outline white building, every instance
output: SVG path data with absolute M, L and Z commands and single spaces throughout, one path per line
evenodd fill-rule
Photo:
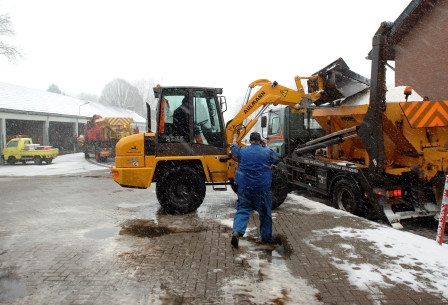
M 142 132 L 147 130 L 146 118 L 143 117 L 131 110 L 107 105 L 96 102 L 89 102 L 71 97 L 49 92 L 26 88 L 19 86 L 0 82 L 0 152 L 5 146 L 7 141 L 11 137 L 18 135 L 25 135 L 32 138 L 34 142 L 44 145 L 50 145 L 58 148 L 62 151 L 73 151 L 73 142 L 75 136 L 83 133 L 83 127 L 87 120 L 95 115 L 99 115 L 103 117 L 132 117 L 134 122 L 131 127 L 137 127 Z

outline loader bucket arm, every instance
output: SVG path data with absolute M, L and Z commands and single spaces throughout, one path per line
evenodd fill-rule
M 316 91 L 309 94 L 305 94 L 301 82 L 301 78 L 296 76 L 295 79 L 297 87 L 297 90 L 292 89 L 279 85 L 276 81 L 272 82 L 265 79 L 260 79 L 253 82 L 249 85 L 248 94 L 247 92 L 244 105 L 242 108 L 234 118 L 226 125 L 226 135 L 228 143 L 232 143 L 235 130 L 241 131 L 240 130 L 245 129 L 245 131 L 239 133 L 238 142 L 244 137 L 255 124 L 258 119 L 256 116 L 250 123 L 243 127 L 243 123 L 248 118 L 257 110 L 262 107 L 266 107 L 269 105 L 277 105 L 279 104 L 293 107 L 295 109 L 306 107 L 320 98 L 321 92 L 316 90 Z M 250 96 L 251 89 L 257 86 L 261 86 L 256 93 Z
M 262 112 L 262 111 L 243 128 L 243 122 L 253 114 L 257 109 L 271 105 L 281 105 L 290 106 L 294 109 L 299 110 L 309 107 L 312 103 L 319 105 L 331 102 L 338 99 L 346 98 L 363 90 L 370 86 L 370 80 L 350 70 L 342 58 L 340 58 L 315 73 L 311 76 L 301 77 L 295 76 L 296 90 L 279 85 L 276 81 L 272 82 L 266 79 L 260 79 L 253 82 L 249 85 L 248 93 L 246 95 L 244 106 L 231 122 L 228 123 L 226 129 L 226 135 L 228 143 L 232 143 L 234 130 L 246 129 L 240 133 L 237 141 L 240 141 L 250 130 L 254 126 Z M 308 93 L 306 93 L 301 82 L 302 79 L 306 79 L 308 83 Z M 262 87 L 255 94 L 250 97 L 251 89 L 258 86 Z

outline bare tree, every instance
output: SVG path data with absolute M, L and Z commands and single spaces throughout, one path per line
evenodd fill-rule
M 148 103 L 151 107 L 151 109 L 155 109 L 157 105 L 157 100 L 154 96 L 153 87 L 157 86 L 156 85 L 155 80 L 151 78 L 146 79 L 142 78 L 135 80 L 133 84 L 138 90 L 143 100 L 143 106 L 145 110 L 146 108 L 146 103 Z M 147 114 L 142 115 L 145 117 L 146 115 Z
M 96 94 L 86 93 L 88 92 L 82 92 L 76 96 L 76 98 L 87 101 L 92 102 L 98 102 L 99 98 Z
M 125 80 L 124 79 L 116 78 L 107 84 L 104 88 L 100 97 L 99 102 L 105 104 L 116 106 L 132 110 L 139 114 L 144 114 L 145 112 L 143 108 L 143 100 L 140 94 L 138 89 Z
M 10 17 L 6 14 L 1 14 L 0 17 L 0 55 L 5 55 L 9 62 L 14 62 L 18 60 L 24 58 L 20 51 L 18 47 L 9 44 L 4 40 L 8 37 L 12 37 L 16 35 L 15 34 Z

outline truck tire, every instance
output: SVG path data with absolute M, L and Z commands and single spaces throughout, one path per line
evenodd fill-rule
M 201 205 L 204 199 L 206 191 L 206 187 L 204 181 L 196 170 L 187 166 L 178 166 L 165 171 L 161 178 L 156 182 L 156 193 L 158 201 L 167 213 L 176 214 L 185 214 L 193 212 Z
M 34 163 L 37 165 L 42 165 L 42 158 L 39 156 L 35 156 L 34 159 Z
M 278 208 L 285 200 L 289 192 L 287 181 L 287 175 L 285 171 L 281 165 L 285 163 L 279 163 L 278 166 L 273 165 L 271 168 L 272 172 L 272 182 L 271 186 L 272 204 L 272 209 Z M 238 186 L 234 184 L 234 180 L 230 180 L 230 185 L 235 194 L 239 193 L 238 192 Z
M 53 159 L 54 158 L 46 158 L 45 160 L 46 164 L 51 164 Z
M 361 215 L 361 194 L 359 188 L 357 184 L 347 179 L 343 178 L 336 182 L 332 196 L 332 203 L 334 207 L 347 212 L 351 213 L 355 215 Z
M 272 172 L 272 182 L 271 186 L 272 202 L 272 209 L 278 208 L 285 200 L 289 192 L 288 183 L 288 179 L 286 171 L 283 169 L 285 164 L 281 162 L 277 165 L 273 165 L 271 168 Z
M 11 165 L 15 165 L 16 162 L 16 158 L 14 156 L 10 156 L 8 159 L 8 164 Z
M 231 188 L 236 195 L 238 192 L 238 187 L 239 186 L 235 185 L 235 183 L 233 179 L 229 179 L 229 183 Z

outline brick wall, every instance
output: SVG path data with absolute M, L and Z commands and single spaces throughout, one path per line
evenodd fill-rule
M 395 86 L 401 86 L 406 85 L 411 86 L 418 93 L 422 96 L 428 96 L 430 100 L 448 100 L 448 0 L 439 0 L 434 7 L 427 12 L 401 42 L 395 47 Z

